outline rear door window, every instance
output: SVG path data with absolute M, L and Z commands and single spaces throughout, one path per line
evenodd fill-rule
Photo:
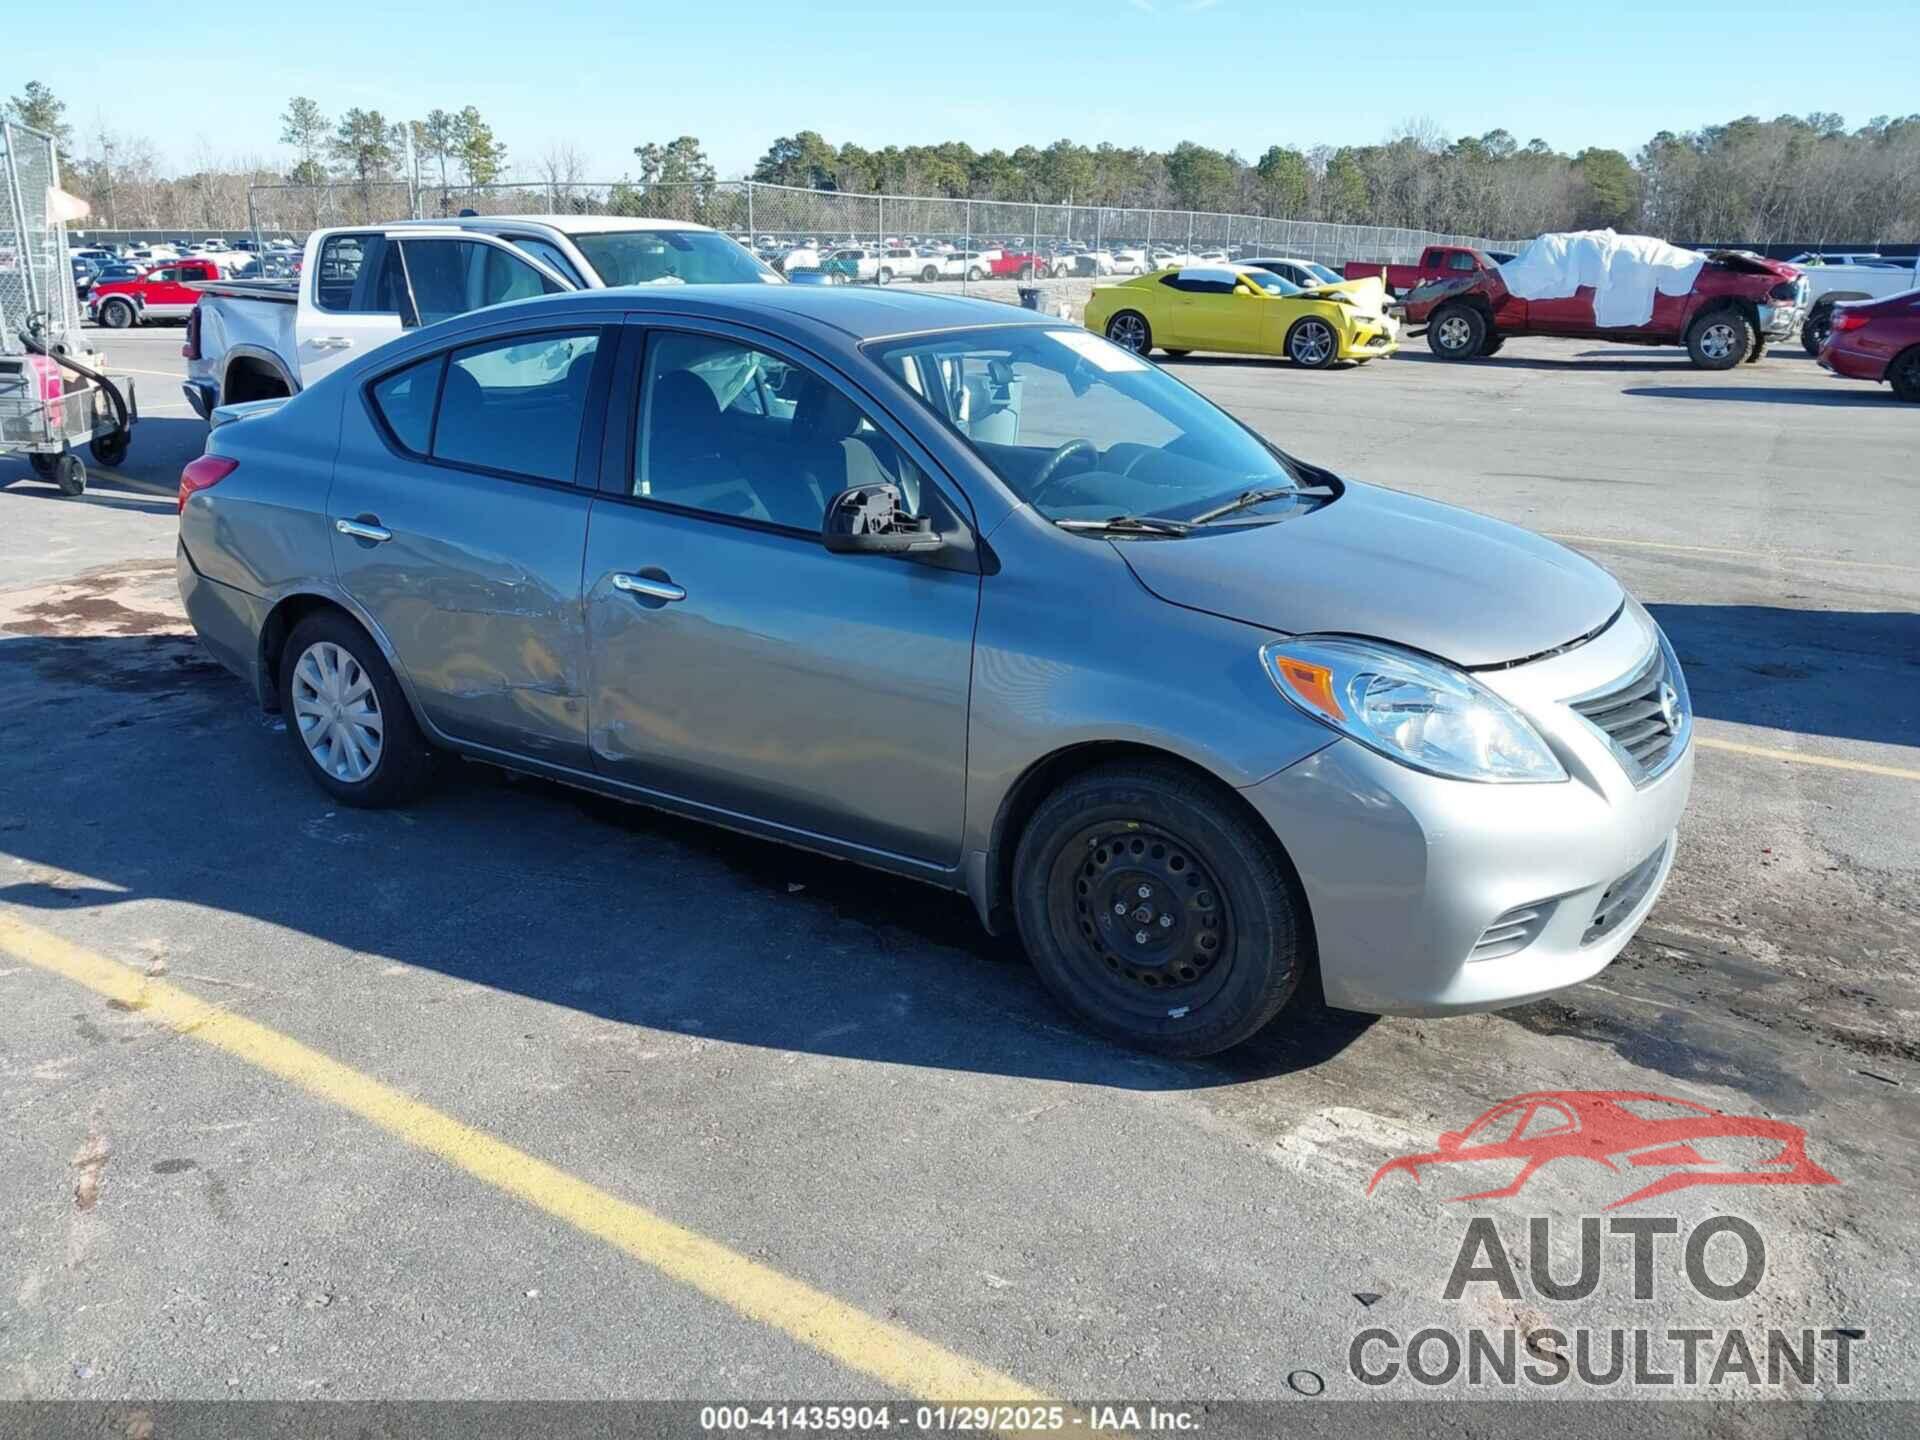
M 599 342 L 598 331 L 526 335 L 453 351 L 441 389 L 437 423 L 432 428 L 431 453 L 434 459 L 557 482 L 569 482 L 574 478 L 578 446 Z
M 372 236 L 344 235 L 329 236 L 322 244 L 316 260 L 315 303 L 319 309 L 343 313 L 355 310 L 355 293 Z
M 501 247 L 470 240 L 430 239 L 402 241 L 407 270 L 421 325 L 427 325 L 486 307 L 560 290 L 525 261 Z

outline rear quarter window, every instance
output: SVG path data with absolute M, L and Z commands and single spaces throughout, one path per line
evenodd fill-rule
M 408 451 L 424 457 L 429 451 L 435 406 L 444 356 L 435 355 L 380 379 L 371 387 L 373 404 L 395 440 Z

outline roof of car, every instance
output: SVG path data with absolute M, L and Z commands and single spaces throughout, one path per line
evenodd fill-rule
M 461 227 L 487 230 L 510 225 L 535 225 L 555 229 L 568 234 L 599 233 L 622 231 L 709 231 L 713 228 L 696 222 L 653 218 L 634 218 L 604 215 L 529 214 L 464 216 L 396 222 L 380 228 L 388 229 Z
M 996 301 L 860 287 L 791 285 L 717 284 L 633 287 L 587 290 L 532 299 L 474 314 L 492 316 L 539 311 L 543 318 L 557 318 L 570 309 L 604 309 L 610 301 L 629 301 L 635 310 L 661 308 L 744 324 L 765 324 L 774 317 L 842 332 L 857 341 L 930 331 L 998 325 L 1044 324 L 1065 325 L 1072 323 Z

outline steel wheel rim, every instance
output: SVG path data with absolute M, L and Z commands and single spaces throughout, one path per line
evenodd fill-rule
M 384 723 L 372 677 L 352 654 L 333 642 L 319 641 L 308 647 L 294 664 L 291 688 L 295 723 L 311 758 L 327 774 L 346 783 L 363 783 L 378 766 L 383 748 Z
M 1116 317 L 1109 325 L 1108 338 L 1127 350 L 1138 354 L 1143 348 L 1145 343 L 1145 322 L 1138 317 L 1130 314 Z
M 1053 932 L 1081 984 L 1105 1003 L 1140 1019 L 1161 1020 L 1197 1009 L 1215 998 L 1228 983 L 1237 928 L 1224 887 L 1191 845 L 1149 823 L 1123 818 L 1084 826 L 1060 849 L 1049 874 L 1048 905 Z
M 1723 359 L 1734 352 L 1736 338 L 1734 328 L 1728 322 L 1714 322 L 1702 331 L 1700 348 L 1703 355 L 1711 359 Z
M 1441 322 L 1437 329 L 1437 337 L 1444 348 L 1451 350 L 1465 349 L 1471 340 L 1471 326 L 1460 316 L 1451 316 Z
M 1323 322 L 1306 322 L 1296 330 L 1291 348 L 1296 361 L 1304 365 L 1315 366 L 1324 362 L 1330 357 L 1333 347 L 1333 338 L 1329 329 Z

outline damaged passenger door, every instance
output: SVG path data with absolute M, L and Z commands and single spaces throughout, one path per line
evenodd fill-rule
M 398 365 L 366 386 L 365 401 L 349 396 L 327 516 L 339 584 L 387 637 L 430 723 L 448 738 L 586 770 L 585 654 L 579 583 L 592 493 L 580 479 L 580 454 L 596 447 L 606 379 L 598 373 L 611 348 L 596 327 L 502 335 Z

